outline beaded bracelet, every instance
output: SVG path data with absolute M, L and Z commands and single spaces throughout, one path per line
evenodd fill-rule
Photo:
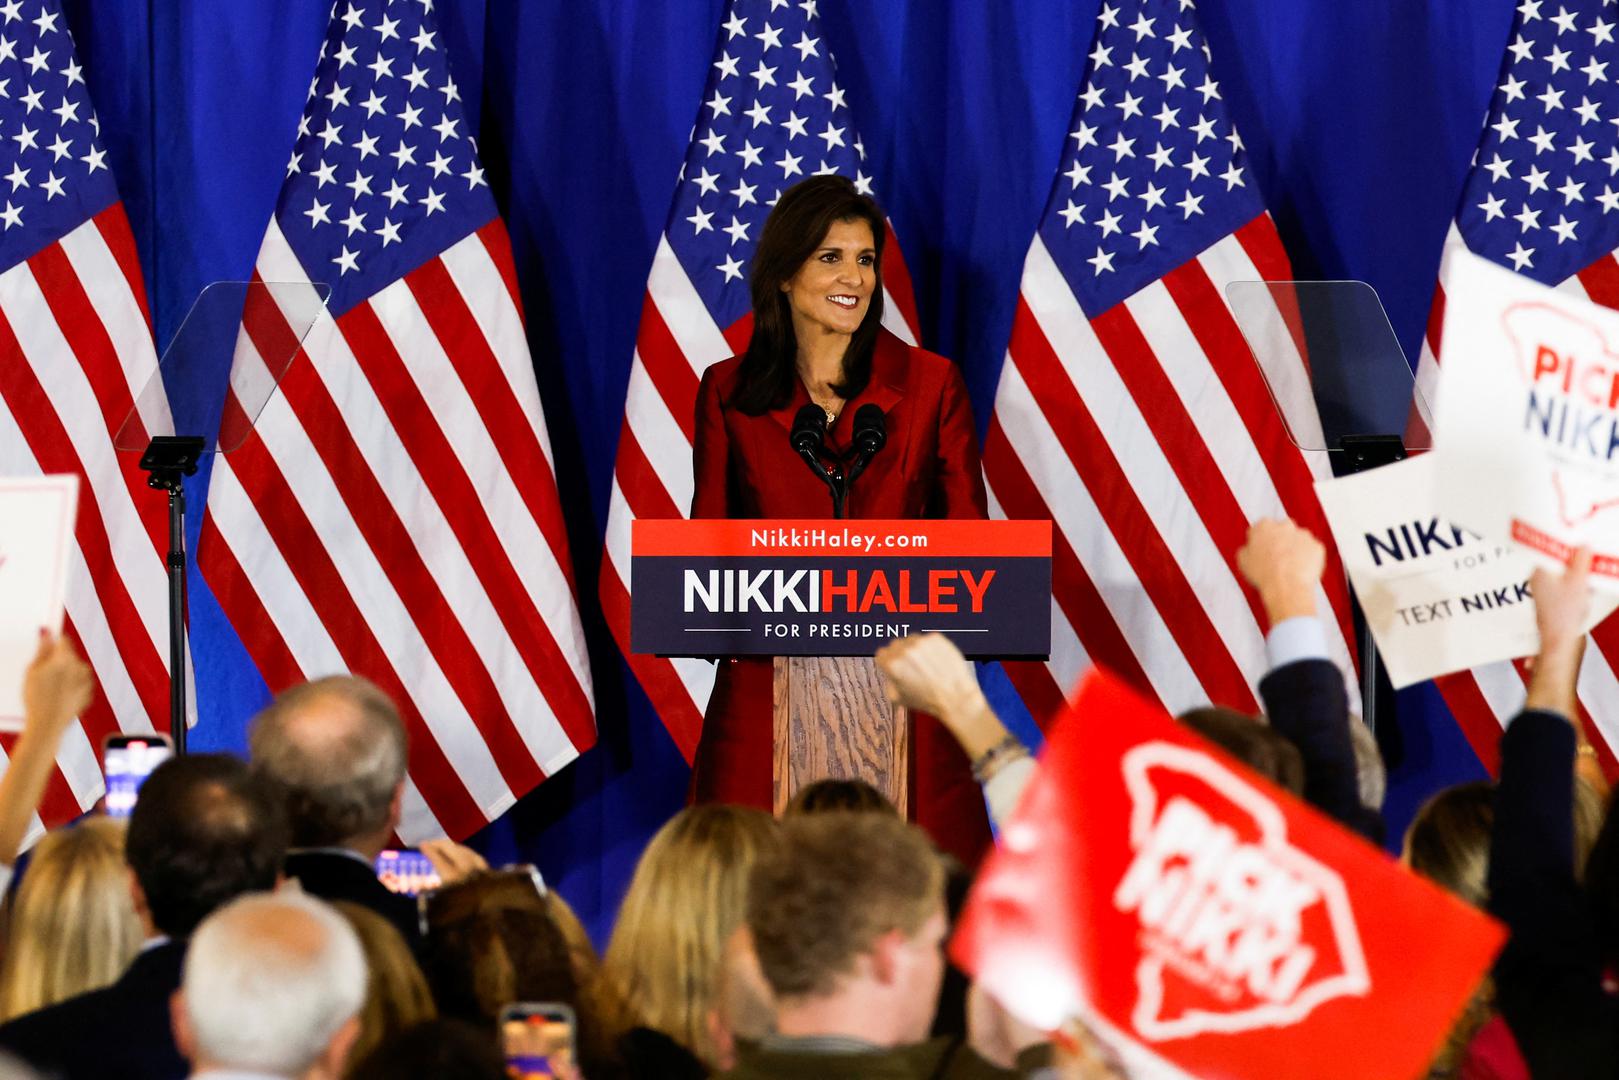
M 1028 754 L 1027 747 L 1014 735 L 1008 734 L 973 761 L 971 767 L 975 780 L 981 784 L 987 783 L 1004 765 Z

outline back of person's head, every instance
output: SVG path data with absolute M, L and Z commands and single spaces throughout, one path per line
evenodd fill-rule
M 185 937 L 212 911 L 243 893 L 274 888 L 288 844 L 288 828 L 284 807 L 264 782 L 251 774 L 244 762 L 224 754 L 194 754 L 167 760 L 145 781 L 129 821 L 125 844 L 127 862 L 143 895 L 144 905 L 157 931 L 172 937 Z
M 292 843 L 299 847 L 343 846 L 358 839 L 384 835 L 393 828 L 397 793 L 405 775 L 408 743 L 405 727 L 393 702 L 373 682 L 355 676 L 340 675 L 322 678 L 284 690 L 254 719 L 250 734 L 250 754 L 254 770 L 272 782 L 285 798 L 292 824 Z
M 124 855 L 124 823 L 104 817 L 93 817 L 48 833 L 38 842 L 13 900 L 3 961 L 0 965 L 0 1020 L 8 1019 L 115 982 L 141 945 L 142 929 L 130 893 Z
M 643 852 L 620 909 L 604 962 L 606 974 L 637 1023 L 664 1033 L 710 1065 L 716 1060 L 708 1020 L 726 940 L 745 917 L 748 881 L 756 862 L 778 844 L 778 826 L 766 812 L 742 807 L 715 804 L 685 808 L 662 827 Z
M 188 945 L 181 988 L 174 1005 L 176 1039 L 196 1070 L 207 1068 L 296 1077 L 320 1063 L 329 1075 L 339 1072 L 358 1029 L 357 1017 L 366 997 L 367 974 L 365 954 L 351 926 L 332 908 L 299 892 L 243 897 L 226 905 L 202 922 Z
M 502 871 L 477 874 L 433 893 L 427 905 L 427 934 L 423 968 L 440 1015 L 494 1029 L 503 1006 L 515 1001 L 561 1001 L 579 1010 L 579 988 L 567 939 L 552 918 L 539 887 L 524 874 Z M 589 1022 L 581 1016 L 581 1028 Z
M 783 813 L 784 817 L 833 811 L 876 812 L 898 816 L 898 811 L 885 795 L 868 782 L 855 778 L 837 778 L 827 777 L 815 781 L 803 787 L 793 795 Z
M 1483 908 L 1487 905 L 1489 855 L 1494 819 L 1494 785 L 1487 782 L 1472 782 L 1451 786 L 1430 797 L 1418 811 L 1407 831 L 1405 842 L 1405 857 L 1412 870 L 1438 884 L 1475 907 Z
M 1262 720 L 1223 706 L 1209 706 L 1189 710 L 1178 717 L 1179 721 L 1219 747 L 1231 756 L 1295 795 L 1301 795 L 1304 789 L 1304 766 L 1301 754 L 1293 744 Z
M 1406 833 L 1403 856 L 1410 867 L 1476 907 L 1484 908 L 1489 900 L 1488 871 L 1494 820 L 1494 785 L 1486 780 L 1449 786 L 1428 799 L 1418 811 Z M 1572 815 L 1572 846 L 1575 876 L 1583 878 L 1602 824 L 1602 805 L 1599 796 L 1578 777 L 1574 781 Z
M 832 996 L 885 935 L 897 931 L 907 939 L 916 937 L 934 916 L 943 917 L 945 870 L 928 837 L 915 827 L 889 815 L 847 812 L 807 815 L 782 822 L 782 844 L 762 857 L 750 880 L 747 921 L 764 978 L 780 1004 Z M 927 991 L 928 1020 L 939 987 Z
M 386 1041 L 356 1061 L 349 1075 L 351 1080 L 507 1080 L 505 1061 L 492 1030 L 455 1020 L 437 1019 L 423 1022 Z
M 436 1010 L 425 977 L 404 938 L 390 921 L 368 908 L 346 901 L 339 901 L 331 905 L 348 923 L 355 933 L 364 953 L 368 971 L 366 1000 L 359 1015 L 360 1029 L 351 1052 L 351 1059 L 359 1060 L 380 1044 L 423 1021 L 435 1018 Z

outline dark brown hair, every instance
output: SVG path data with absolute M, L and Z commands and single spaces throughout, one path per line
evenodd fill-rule
M 1304 763 L 1298 748 L 1262 720 L 1223 706 L 1209 706 L 1189 710 L 1178 717 L 1180 722 L 1215 744 L 1242 763 L 1296 795 L 1302 795 L 1304 788 Z
M 857 778 L 840 778 L 826 777 L 810 783 L 794 794 L 783 813 L 784 817 L 838 811 L 883 813 L 898 817 L 898 811 L 885 795 L 868 782 Z
M 859 957 L 870 952 L 882 935 L 894 929 L 913 937 L 934 913 L 944 911 L 945 868 L 925 833 L 895 816 L 881 813 L 838 811 L 789 817 L 782 822 L 782 845 L 755 865 L 749 884 L 747 919 L 762 972 L 777 997 L 794 1000 L 831 994 L 839 978 L 853 969 Z
M 750 289 L 754 324 L 750 342 L 741 362 L 736 389 L 727 404 L 751 416 L 785 405 L 792 398 L 797 351 L 789 301 L 782 288 L 820 247 L 834 222 L 865 220 L 873 232 L 875 284 L 865 317 L 853 334 L 843 360 L 842 378 L 833 388 L 845 400 L 858 395 L 868 383 L 883 310 L 881 263 L 885 239 L 884 215 L 872 199 L 860 193 L 849 179 L 835 174 L 808 178 L 782 194 L 765 222 L 751 262 Z

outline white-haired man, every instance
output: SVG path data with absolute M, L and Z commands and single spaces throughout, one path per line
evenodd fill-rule
M 368 973 L 364 954 L 355 932 L 335 910 L 312 897 L 284 891 L 276 894 L 246 896 L 209 915 L 192 937 L 186 956 L 182 983 L 171 1003 L 177 1045 L 192 1064 L 192 1078 L 334 1080 L 343 1075 L 346 1059 L 359 1030 L 358 1015 L 366 995 Z

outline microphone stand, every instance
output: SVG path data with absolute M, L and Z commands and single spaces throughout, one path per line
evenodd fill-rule
M 813 404 L 806 404 L 797 412 L 790 434 L 791 445 L 810 468 L 829 488 L 832 499 L 834 519 L 843 519 L 847 485 L 841 465 L 834 465 L 830 471 L 820 460 L 825 451 L 826 417 L 824 410 Z

